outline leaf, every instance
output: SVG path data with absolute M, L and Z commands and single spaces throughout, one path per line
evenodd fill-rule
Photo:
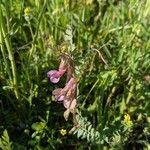
M 70 113 L 70 109 L 67 109 L 64 113 L 64 117 L 67 122 L 68 120 L 68 118 Z
M 94 128 L 92 128 L 90 132 L 92 137 L 94 137 Z
M 147 16 L 150 11 L 150 1 L 148 0 L 147 0 L 145 5 L 144 16 L 145 18 Z
M 77 138 L 80 138 L 83 134 L 83 130 L 79 129 L 77 133 Z
M 78 131 L 78 127 L 73 133 L 75 135 Z
M 87 137 L 87 133 L 85 132 L 84 132 L 81 138 L 84 139 Z
M 92 126 L 91 124 L 88 128 L 88 132 L 90 132 L 92 128 Z
M 4 150 L 11 150 L 12 141 L 11 143 L 9 137 L 7 130 L 4 130 L 3 133 L 2 137 L 0 139 L 0 148 Z
M 36 136 L 38 133 L 39 132 L 34 132 L 31 136 L 32 138 L 36 137 Z
M 109 143 L 108 139 L 109 141 L 108 137 L 104 137 L 106 138 L 104 140 L 108 143 Z
M 70 134 L 74 133 L 74 135 L 77 127 L 74 126 L 69 132 L 69 134 Z
M 44 129 L 46 125 L 46 123 L 44 122 L 35 122 L 37 123 L 33 123 L 31 127 L 33 130 L 39 131 Z
M 99 138 L 100 135 L 98 131 L 96 131 L 95 137 L 98 138 Z
M 89 143 L 90 139 L 90 134 L 87 134 L 87 140 Z

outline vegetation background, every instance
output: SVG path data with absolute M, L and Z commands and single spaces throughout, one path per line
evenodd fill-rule
M 150 0 L 63 0 L 0 0 L 0 138 L 0 148 L 3 150 L 22 150 L 33 149 L 37 150 L 64 149 L 76 149 L 80 150 L 87 149 L 101 149 L 106 150 L 111 149 L 146 150 L 150 149 L 150 48 Z M 78 81 L 78 111 L 77 116 L 79 123 L 82 128 L 75 130 L 72 135 L 68 133 L 72 126 L 71 118 L 67 123 L 63 117 L 64 109 L 62 105 L 55 102 L 51 92 L 59 85 L 50 83 L 47 77 L 47 71 L 58 68 L 59 63 L 58 56 L 64 52 L 69 54 L 74 60 L 76 71 L 76 77 Z M 63 79 L 59 86 L 65 83 Z

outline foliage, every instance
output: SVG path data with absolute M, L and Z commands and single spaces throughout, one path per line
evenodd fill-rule
M 121 0 L 80 0 L 76 1 L 66 0 L 36 0 L 30 1 L 4 0 L 0 0 L 0 101 L 0 148 L 5 149 L 74 149 L 106 149 L 149 149 L 150 137 L 150 64 L 150 24 L 149 20 L 150 16 L 150 0 L 129 0 L 125 1 Z M 63 76 L 60 83 L 54 84 L 50 83 L 47 77 L 47 71 L 58 68 L 59 62 L 59 56 L 63 53 L 68 54 L 74 62 L 75 72 L 75 76 L 78 82 L 77 93 L 77 109 L 76 118 L 79 124 L 72 127 L 72 117 L 68 117 L 68 123 L 64 120 L 63 115 L 64 109 L 62 105 L 55 102 L 51 92 L 59 87 L 63 87 L 66 82 Z

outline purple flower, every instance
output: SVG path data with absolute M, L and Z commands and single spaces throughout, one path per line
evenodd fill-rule
M 52 70 L 47 73 L 47 76 L 51 79 L 49 80 L 53 83 L 58 83 L 60 79 L 64 74 L 66 71 L 66 67 L 64 61 L 65 60 L 61 60 L 60 67 L 59 65 L 59 70 Z
M 64 107 L 68 109 L 74 109 L 76 106 L 76 101 L 75 97 L 76 89 L 76 82 L 74 78 L 72 77 L 66 84 L 64 88 L 60 88 L 56 89 L 53 91 L 53 95 L 54 95 L 56 100 L 58 101 L 56 102 L 63 102 Z
M 58 102 L 62 102 L 64 100 L 65 94 L 65 93 L 62 88 L 57 88 L 59 89 L 55 89 L 52 93 L 55 97 L 55 98 L 57 101 Z
M 66 70 L 58 70 L 60 71 L 54 70 L 52 70 L 48 72 L 47 75 L 50 79 L 51 82 L 54 83 L 58 83 L 61 77 L 62 77 Z

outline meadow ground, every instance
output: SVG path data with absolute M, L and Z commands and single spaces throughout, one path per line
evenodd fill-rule
M 8 0 L 0 0 L 0 148 L 3 150 L 25 150 L 29 149 L 46 150 L 72 149 L 79 150 L 131 150 L 146 150 L 150 149 L 150 50 L 150 0 L 73 0 Z M 51 70 L 57 70 L 57 75 L 62 76 L 59 83 L 54 83 L 58 78 L 54 72 L 50 72 L 48 79 L 47 72 Z M 66 76 L 75 78 L 77 84 L 73 79 L 71 85 L 66 83 Z M 69 101 L 70 107 L 64 98 L 72 98 L 76 100 Z M 64 74 L 66 67 L 70 69 L 71 74 Z M 60 62 L 66 64 L 63 66 L 59 67 Z M 64 102 L 57 104 L 56 100 Z M 54 90 L 55 89 L 65 87 L 64 89 Z M 74 90 L 77 85 L 77 90 Z

